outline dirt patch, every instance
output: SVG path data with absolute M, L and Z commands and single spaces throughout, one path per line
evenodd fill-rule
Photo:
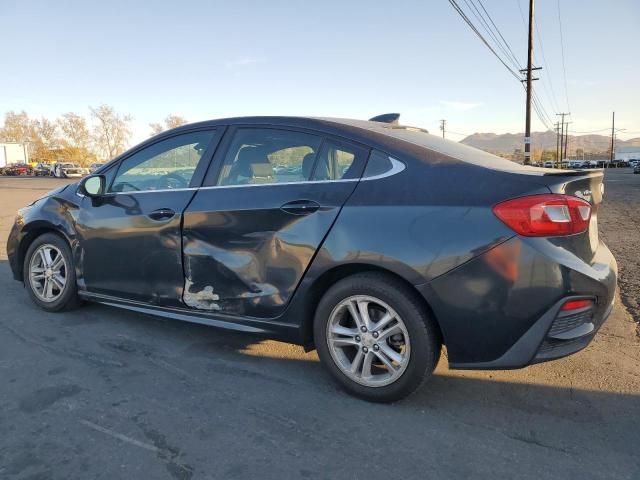
M 636 322 L 640 322 L 640 175 L 633 174 L 631 169 L 612 169 L 605 172 L 605 192 L 604 201 L 599 212 L 598 218 L 601 237 L 610 248 L 617 260 L 619 272 L 619 285 L 622 302 Z M 640 336 L 640 324 L 636 329 Z

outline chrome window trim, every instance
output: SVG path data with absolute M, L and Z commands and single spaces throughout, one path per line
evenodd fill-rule
M 198 190 L 198 187 L 187 187 L 183 188 L 167 189 L 145 190 L 138 190 L 122 192 L 108 192 L 104 194 L 104 196 L 113 195 L 127 195 L 143 193 L 169 192 L 186 191 L 191 191 Z
M 104 195 L 127 195 L 143 193 L 168 192 L 201 190 L 222 189 L 238 188 L 257 187 L 271 187 L 292 185 L 338 183 L 349 183 L 363 181 L 371 181 L 389 177 L 399 173 L 406 169 L 406 165 L 401 161 L 389 156 L 389 159 L 392 164 L 392 168 L 385 172 L 374 176 L 351 179 L 323 180 L 316 180 L 308 181 L 304 180 L 297 182 L 280 182 L 256 184 L 220 185 L 193 187 L 170 189 L 145 190 L 122 192 L 109 192 Z
M 224 189 L 235 188 L 258 187 L 265 187 L 270 186 L 270 187 L 290 185 L 302 185 L 315 184 L 338 183 L 358 182 L 361 179 L 340 179 L 336 180 L 327 180 L 305 181 L 305 180 L 297 182 L 276 182 L 272 183 L 252 184 L 224 185 L 205 186 L 201 187 L 200 186 L 200 190 L 207 189 Z
M 361 180 L 366 181 L 376 180 L 389 177 L 404 171 L 406 167 L 405 163 L 390 156 L 387 156 L 392 164 L 392 168 L 385 172 L 374 176 L 366 177 L 363 176 Z

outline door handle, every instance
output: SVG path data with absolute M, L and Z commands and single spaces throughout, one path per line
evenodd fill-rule
M 320 208 L 320 204 L 314 201 L 310 200 L 296 200 L 294 201 L 288 202 L 281 206 L 281 210 L 294 215 L 308 215 L 315 212 Z
M 148 217 L 154 220 L 158 221 L 163 220 L 167 220 L 173 218 L 175 215 L 175 211 L 171 209 L 167 208 L 160 208 L 148 214 Z

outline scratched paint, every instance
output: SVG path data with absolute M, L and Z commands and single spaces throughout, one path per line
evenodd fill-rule
M 185 286 L 183 296 L 183 300 L 187 306 L 204 310 L 212 310 L 217 311 L 221 309 L 218 303 L 220 298 L 218 294 L 214 293 L 213 286 L 209 285 L 198 291 L 192 291 L 194 284 L 190 279 L 186 278 L 185 281 Z

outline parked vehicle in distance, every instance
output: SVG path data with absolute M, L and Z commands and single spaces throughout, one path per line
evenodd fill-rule
M 33 170 L 34 175 L 37 176 L 50 176 L 51 174 L 51 169 L 49 165 L 44 163 L 38 163 Z
M 545 161 L 544 163 L 544 167 L 547 168 L 554 168 L 554 161 Z
M 633 169 L 633 173 L 636 174 L 640 173 L 640 162 L 638 163 L 636 163 L 635 167 Z
M 29 175 L 33 174 L 33 170 L 31 166 L 27 164 L 23 163 L 14 163 L 16 164 L 11 164 L 4 167 L 3 174 L 9 176 L 18 176 Z
M 85 173 L 84 169 L 78 165 L 74 163 L 68 162 L 58 162 L 60 163 L 55 163 L 52 169 L 52 175 L 57 178 L 78 178 L 82 177 Z
M 95 163 L 91 164 L 88 170 L 88 173 L 93 173 L 100 168 L 106 164 L 104 163 Z
M 563 357 L 586 347 L 612 310 L 617 272 L 615 260 L 598 235 L 597 216 L 603 193 L 603 172 L 531 168 L 409 127 L 372 121 L 286 117 L 252 117 L 216 120 L 178 127 L 148 140 L 112 160 L 95 175 L 57 189 L 19 211 L 6 246 L 14 279 L 23 282 L 34 303 L 51 312 L 78 307 L 81 299 L 160 316 L 262 335 L 315 348 L 331 376 L 348 392 L 371 401 L 392 402 L 412 393 L 433 371 L 445 344 L 450 369 L 511 369 Z M 275 173 L 276 161 L 290 167 Z

